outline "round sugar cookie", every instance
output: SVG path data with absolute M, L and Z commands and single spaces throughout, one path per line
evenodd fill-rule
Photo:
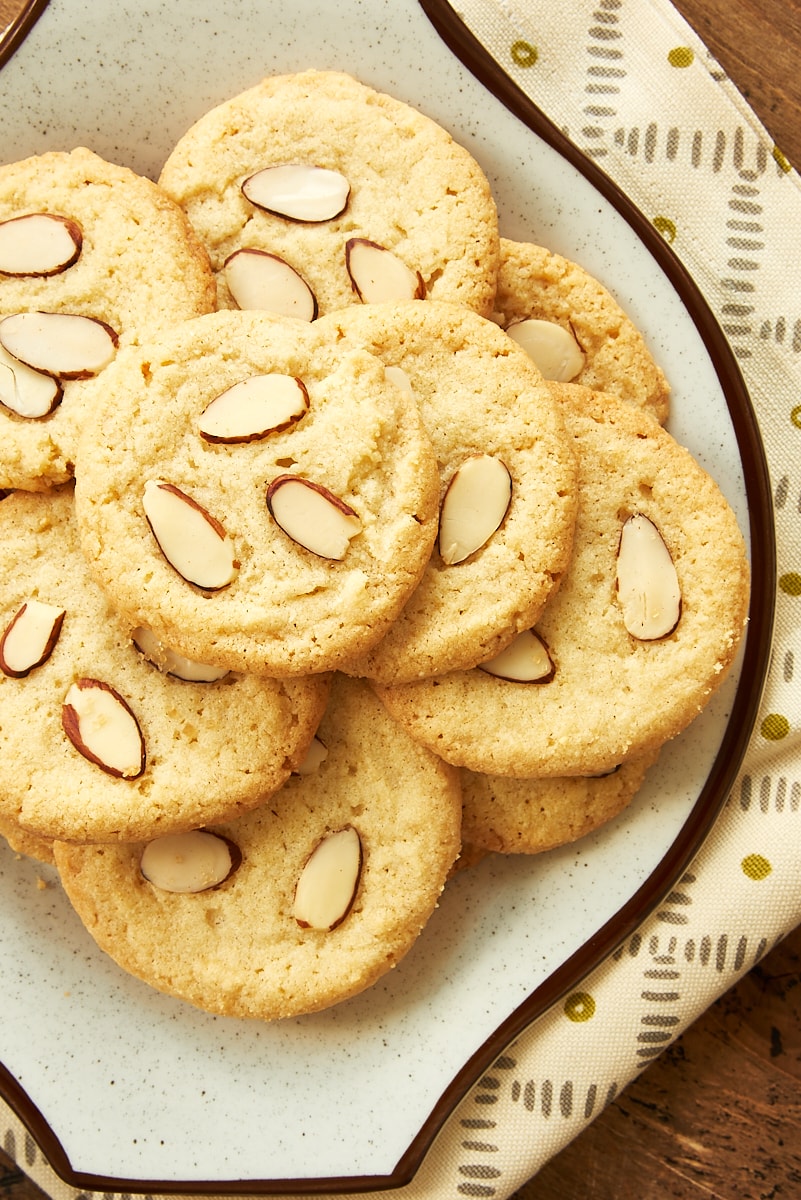
M 0 714 L 0 815 L 39 838 L 90 841 L 142 838 L 231 817 L 254 806 L 278 788 L 304 757 L 325 706 L 330 681 L 326 677 L 281 682 L 249 675 L 221 674 L 204 683 L 167 672 L 196 673 L 198 665 L 163 660 L 164 646 L 153 652 L 142 632 L 119 620 L 85 566 L 75 524 L 71 484 L 44 493 L 14 493 L 0 504 Z
M 521 682 L 507 663 L 499 675 L 483 667 L 405 686 L 377 689 L 391 713 L 418 739 L 453 763 L 481 773 L 527 777 L 601 774 L 636 755 L 646 754 L 681 732 L 703 708 L 728 673 L 744 631 L 749 599 L 749 568 L 744 542 L 734 514 L 714 481 L 652 416 L 626 402 L 585 391 L 579 403 L 565 402 L 565 413 L 579 457 L 579 509 L 572 562 L 556 595 L 549 601 L 534 630 L 550 658 L 537 682 Z M 641 615 L 641 597 L 648 597 L 647 614 L 661 619 L 643 627 L 633 619 Z M 639 600 L 632 613 L 622 602 L 632 588 Z M 572 396 L 576 385 L 563 385 Z
M 308 70 L 295 74 L 272 76 L 206 113 L 179 140 L 161 170 L 160 185 L 184 208 L 207 249 L 218 277 L 219 307 L 269 307 L 313 317 L 360 300 L 403 299 L 414 294 L 461 303 L 488 316 L 492 310 L 498 262 L 497 212 L 487 179 L 476 161 L 444 128 L 409 105 L 339 72 Z
M 479 774 L 465 769 L 461 772 L 463 799 L 462 838 L 469 850 L 467 859 L 489 852 L 507 854 L 537 854 L 575 841 L 598 829 L 626 809 L 643 784 L 648 770 L 658 760 L 657 750 L 628 759 L 615 770 L 600 776 L 527 779 Z
M 317 324 L 341 346 L 358 346 L 381 359 L 389 370 L 397 371 L 415 398 L 437 455 L 441 512 L 464 465 L 490 458 L 511 476 L 511 496 L 501 524 L 474 552 L 456 562 L 447 561 L 442 532 L 422 579 L 389 632 L 373 650 L 345 664 L 345 671 L 392 685 L 475 665 L 494 653 L 536 619 L 569 563 L 576 511 L 576 463 L 560 410 L 537 370 L 494 323 L 462 307 L 442 302 L 420 302 L 352 307 L 324 316 Z M 478 501 L 470 499 L 470 525 L 490 512 L 491 497 L 482 483 Z
M 167 644 L 189 657 L 227 667 L 284 677 L 326 671 L 374 644 L 392 623 L 424 571 L 436 534 L 439 481 L 433 450 L 415 402 L 389 379 L 380 360 L 362 350 L 333 346 L 317 326 L 263 313 L 228 310 L 191 320 L 148 346 L 120 355 L 104 374 L 93 421 L 81 442 L 76 497 L 83 548 L 96 575 L 116 606 L 135 624 L 147 624 Z M 174 501 L 174 512 L 157 516 L 152 505 Z M 253 389 L 259 402 L 253 406 L 241 399 Z M 185 546 L 198 561 L 182 560 Z M 225 424 L 232 411 L 235 428 Z
M 654 359 L 643 336 L 609 291 L 581 266 L 539 245 L 502 239 L 496 299 L 497 320 L 522 344 L 530 343 L 533 356 L 547 378 L 560 382 L 571 382 L 621 397 L 643 407 L 664 423 L 669 410 L 669 385 L 662 369 Z
M 17 822 L 5 815 L 0 814 L 0 838 L 4 839 L 15 853 L 50 865 L 54 864 L 54 856 L 52 840 L 38 837 L 24 829 Z
M 234 870 L 220 885 L 200 892 L 178 893 L 162 888 L 169 878 L 150 864 L 142 843 L 99 847 L 56 845 L 55 856 L 66 893 L 95 941 L 124 969 L 161 990 L 214 1013 L 269 1020 L 316 1011 L 358 994 L 398 963 L 416 941 L 436 905 L 459 846 L 461 800 L 457 773 L 409 739 L 388 716 L 365 683 L 337 678 L 319 733 L 325 756 L 312 774 L 293 777 L 268 803 L 230 823 L 214 825 L 206 831 L 229 840 Z M 339 892 L 330 880 L 338 873 L 346 886 Z M 305 871 L 313 852 L 322 846 L 314 867 Z M 189 886 L 198 886 L 200 868 Z
M 216 290 L 208 258 L 184 213 L 156 184 L 81 147 L 70 152 L 53 151 L 0 167 L 0 486 L 39 490 L 68 480 L 72 474 L 77 440 L 83 422 L 88 386 L 82 372 L 102 373 L 102 364 L 120 348 L 147 339 L 160 329 L 215 308 Z M 63 357 L 62 340 L 78 341 L 74 330 L 90 331 L 99 348 Z M 32 380 L 17 360 L 18 353 L 35 365 L 44 363 L 54 373 Z M 49 315 L 30 335 L 31 320 L 37 311 Z M 66 317 L 79 318 L 65 325 Z

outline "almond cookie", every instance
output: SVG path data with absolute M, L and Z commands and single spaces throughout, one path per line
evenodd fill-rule
M 309 320 L 332 309 L 363 301 L 428 297 L 459 302 L 488 316 L 492 310 L 498 261 L 497 213 L 488 182 L 474 158 L 434 121 L 408 105 L 339 72 L 308 70 L 297 74 L 273 76 L 208 112 L 180 139 L 161 170 L 160 184 L 185 209 L 208 251 L 217 274 L 219 307 L 265 308 Z
M 393 715 L 415 736 L 454 763 L 479 772 L 524 778 L 601 774 L 636 755 L 647 754 L 683 730 L 708 702 L 730 668 L 744 631 L 749 599 L 749 569 L 745 546 L 733 512 L 713 480 L 652 416 L 622 400 L 583 390 L 578 403 L 565 399 L 565 413 L 579 456 L 579 508 L 573 558 L 558 593 L 550 600 L 533 632 L 523 633 L 503 655 L 473 670 L 378 692 Z M 575 394 L 575 385 L 563 385 L 568 396 Z
M 342 346 L 358 346 L 378 356 L 415 397 L 436 453 L 440 477 L 440 535 L 424 576 L 392 628 L 373 651 L 346 664 L 344 670 L 390 685 L 472 666 L 496 652 L 519 631 L 534 623 L 569 562 L 577 502 L 575 459 L 558 404 L 529 360 L 494 323 L 460 306 L 434 301 L 351 307 L 322 318 L 317 324 Z
M 598 829 L 626 809 L 643 784 L 647 771 L 656 762 L 659 752 L 658 748 L 646 754 L 635 756 L 613 771 L 594 777 L 573 776 L 548 779 L 525 779 L 480 774 L 463 769 L 461 773 L 463 804 L 462 836 L 470 859 L 486 852 L 537 854 L 575 841 Z
M 43 493 L 15 493 L 0 504 L 0 613 L 0 815 L 41 839 L 100 841 L 147 837 L 237 815 L 276 790 L 303 759 L 325 706 L 329 684 L 325 678 L 281 682 L 250 676 L 225 674 L 178 658 L 142 630 L 120 622 L 86 568 L 78 543 L 71 484 Z
M 81 443 L 76 498 L 83 546 L 97 578 L 132 624 L 145 624 L 180 654 L 229 668 L 285 676 L 326 671 L 375 644 L 394 620 L 424 571 L 436 536 L 439 481 L 433 450 L 414 400 L 387 377 L 382 361 L 360 349 L 334 346 L 318 327 L 265 313 L 228 310 L 189 321 L 151 345 L 122 354 L 106 371 L 96 399 L 95 418 Z
M 45 863 L 54 864 L 53 839 L 40 838 L 24 829 L 15 821 L 5 815 L 0 814 L 0 835 L 15 853 Z
M 215 308 L 215 285 L 208 258 L 182 210 L 152 182 L 81 147 L 71 152 L 51 152 L 0 167 L 0 487 L 40 489 L 69 480 L 72 473 L 77 439 L 84 415 L 88 379 L 100 373 L 120 348 L 150 337 L 159 329 Z
M 497 319 L 515 340 L 525 347 L 548 379 L 558 382 L 571 382 L 620 397 L 646 409 L 662 422 L 668 417 L 669 387 L 665 375 L 653 358 L 641 333 L 609 292 L 581 266 L 538 245 L 501 239 L 501 253 L 496 300 Z
M 337 678 L 330 703 L 319 732 L 321 757 L 312 774 L 293 777 L 267 804 L 229 824 L 219 824 L 183 839 L 98 847 L 55 846 L 56 859 L 66 893 L 95 941 L 127 971 L 163 991 L 215 1013 L 268 1020 L 320 1010 L 363 991 L 397 963 L 413 945 L 435 907 L 459 847 L 461 801 L 457 773 L 417 745 L 392 722 L 365 683 Z

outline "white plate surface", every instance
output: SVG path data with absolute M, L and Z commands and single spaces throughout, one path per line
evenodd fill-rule
M 51 874 L 47 890 L 36 885 L 43 871 L 0 850 L 0 1057 L 55 1132 L 75 1172 L 137 1180 L 192 1181 L 271 1180 L 390 1174 L 450 1082 L 499 1025 L 632 897 L 664 857 L 688 819 L 723 735 L 736 683 L 736 674 L 703 717 L 670 747 L 630 811 L 593 837 L 536 859 L 490 860 L 453 881 L 420 941 L 399 967 L 369 992 L 326 1013 L 271 1025 L 211 1017 L 129 978 L 94 948 Z M 342 69 L 415 105 L 446 126 L 481 162 L 494 188 L 505 236 L 538 241 L 584 264 L 610 288 L 644 332 L 673 387 L 671 428 L 720 482 L 747 532 L 744 477 L 725 399 L 701 337 L 671 284 L 624 220 L 577 172 L 504 109 L 454 58 L 412 0 L 340 0 L 330 7 L 304 0 L 197 0 L 193 3 L 54 0 L 2 73 L 1 159 L 81 144 L 154 177 L 172 144 L 202 111 L 271 73 L 309 67 Z

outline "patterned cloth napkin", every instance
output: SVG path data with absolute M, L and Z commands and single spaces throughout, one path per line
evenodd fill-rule
M 704 844 L 672 893 L 612 957 L 593 972 L 576 991 L 530 1026 L 469 1093 L 440 1134 L 413 1182 L 396 1193 L 400 1200 L 464 1197 L 507 1198 L 574 1137 L 666 1046 L 801 920 L 801 378 L 801 321 L 795 264 L 801 263 L 801 192 L 798 176 L 698 38 L 667 0 L 574 0 L 569 6 L 541 0 L 459 0 L 458 13 L 494 59 L 572 141 L 609 174 L 664 235 L 694 278 L 727 335 L 748 386 L 764 439 L 774 492 L 778 546 L 778 591 L 774 655 L 762 707 L 740 776 Z M 0 1109 L 3 1148 L 56 1200 L 72 1200 L 82 1194 L 60 1182 L 13 1113 Z

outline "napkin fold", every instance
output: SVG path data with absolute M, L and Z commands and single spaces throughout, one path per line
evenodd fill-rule
M 695 33 L 667 0 L 578 0 L 563 6 L 540 0 L 460 0 L 456 12 L 499 65 L 568 137 L 610 176 L 671 244 L 714 312 L 740 365 L 763 437 L 774 496 L 778 565 L 774 651 L 760 712 L 739 776 L 708 837 L 671 893 L 613 955 L 506 1049 L 448 1120 L 413 1181 L 394 1193 L 400 1200 L 477 1197 L 505 1200 L 580 1132 L 610 1101 L 699 1015 L 801 921 L 801 636 L 801 320 L 797 292 L 801 245 L 801 192 L 798 175 Z M 87 1196 L 60 1181 L 19 1120 L 2 1107 L 3 1149 L 55 1200 Z

